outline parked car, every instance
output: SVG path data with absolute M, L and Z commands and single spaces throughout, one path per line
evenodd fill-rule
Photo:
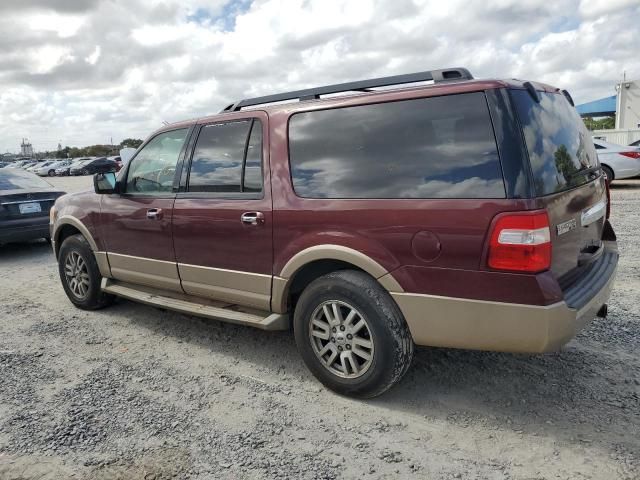
M 71 164 L 71 160 L 57 160 L 59 161 L 54 161 L 45 165 L 41 165 L 34 169 L 33 172 L 40 176 L 55 176 L 56 169 L 61 168 L 67 166 Z
M 36 160 L 30 160 L 21 164 L 20 167 L 21 168 L 24 170 L 26 170 L 30 167 L 38 163 L 37 162 Z
M 0 169 L 0 244 L 5 243 L 30 240 L 40 238 L 50 238 L 49 223 L 49 212 L 56 199 L 65 193 L 54 187 L 32 173 L 17 169 L 6 169 Z
M 71 162 L 67 165 L 60 167 L 56 168 L 55 173 L 56 176 L 66 176 L 70 175 L 70 169 L 83 163 L 91 160 L 91 158 L 85 157 L 83 158 L 77 158 L 71 159 Z
M 123 164 L 120 156 L 111 156 L 106 158 L 116 163 L 117 167 L 116 171 L 120 171 L 120 168 L 121 170 Z
M 607 178 L 611 181 L 634 177 L 640 175 L 640 148 L 628 147 L 618 145 L 606 142 L 595 138 L 593 142 L 597 151 L 598 157 Z
M 39 161 L 24 170 L 34 173 L 35 173 L 35 171 L 52 164 L 55 163 L 55 160 L 42 160 L 44 161 Z
M 218 115 L 168 125 L 152 134 L 118 175 L 107 173 L 94 176 L 94 191 L 67 195 L 57 200 L 52 216 L 52 235 L 61 281 L 70 302 L 82 309 L 107 307 L 115 295 L 168 309 L 270 330 L 292 328 L 302 358 L 319 381 L 340 393 L 363 397 L 379 395 L 398 381 L 410 366 L 414 345 L 516 352 L 541 352 L 559 349 L 596 315 L 604 316 L 618 261 L 616 238 L 608 219 L 608 189 L 590 136 L 566 92 L 544 84 L 511 80 L 474 80 L 466 69 L 447 69 L 324 87 L 234 102 Z
M 70 175 L 84 175 L 108 172 L 115 172 L 118 170 L 116 162 L 110 160 L 105 157 L 100 157 L 102 158 L 91 159 L 73 166 L 70 169 Z

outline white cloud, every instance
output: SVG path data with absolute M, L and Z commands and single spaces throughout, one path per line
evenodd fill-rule
M 640 38 L 640 6 L 636 0 L 559 0 L 551 3 L 538 0 L 488 0 L 484 2 L 420 0 L 255 0 L 250 6 L 248 1 L 206 0 L 58 0 L 54 3 L 43 0 L 2 0 L 0 8 L 0 151 L 17 151 L 21 137 L 29 137 L 37 149 L 52 149 L 58 144 L 81 145 L 146 135 L 163 123 L 215 112 L 225 105 L 240 98 L 317 85 L 450 66 L 467 66 L 476 77 L 516 77 L 542 81 L 569 89 L 578 103 L 613 94 L 613 88 L 625 69 L 628 77 L 640 77 L 640 56 L 636 53 Z

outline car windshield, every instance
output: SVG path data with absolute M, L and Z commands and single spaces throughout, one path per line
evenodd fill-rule
M 34 174 L 25 171 L 14 169 L 8 170 L 3 168 L 0 172 L 0 191 L 5 190 L 22 190 L 41 189 L 52 188 L 50 184 Z

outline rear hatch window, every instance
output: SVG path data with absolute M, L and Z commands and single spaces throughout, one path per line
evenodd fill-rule
M 540 102 L 535 102 L 527 90 L 512 90 L 511 94 L 518 113 L 529 155 L 537 195 L 542 196 L 570 189 L 588 182 L 593 169 L 598 166 L 597 154 L 589 133 L 574 107 L 571 106 L 562 94 L 539 92 Z
M 599 171 L 596 151 L 589 133 L 575 109 L 562 94 L 539 92 L 540 102 L 536 102 L 527 90 L 512 90 L 511 95 L 518 114 L 529 156 L 536 194 L 540 205 L 546 209 L 550 224 L 552 247 L 552 271 L 562 282 L 563 278 L 574 277 L 577 268 L 586 266 L 597 259 L 602 250 L 601 238 L 605 220 L 606 204 L 606 193 L 604 181 Z

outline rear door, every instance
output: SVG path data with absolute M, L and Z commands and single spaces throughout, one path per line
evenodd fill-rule
M 601 240 L 605 219 L 607 198 L 604 177 L 598 167 L 598 159 L 590 133 L 575 110 L 561 93 L 537 92 L 540 98 L 538 103 L 527 90 L 512 90 L 511 95 L 519 117 L 529 155 L 533 180 L 534 193 L 543 208 L 547 210 L 550 224 L 552 247 L 552 270 L 559 278 L 577 267 L 595 260 L 601 250 Z
M 252 112 L 244 117 L 217 123 L 204 124 L 200 128 L 190 162 L 185 164 L 184 184 L 175 201 L 173 216 L 173 238 L 180 277 L 184 291 L 189 294 L 266 310 L 270 310 L 273 253 L 272 226 L 272 206 L 268 162 L 267 116 L 262 112 Z

